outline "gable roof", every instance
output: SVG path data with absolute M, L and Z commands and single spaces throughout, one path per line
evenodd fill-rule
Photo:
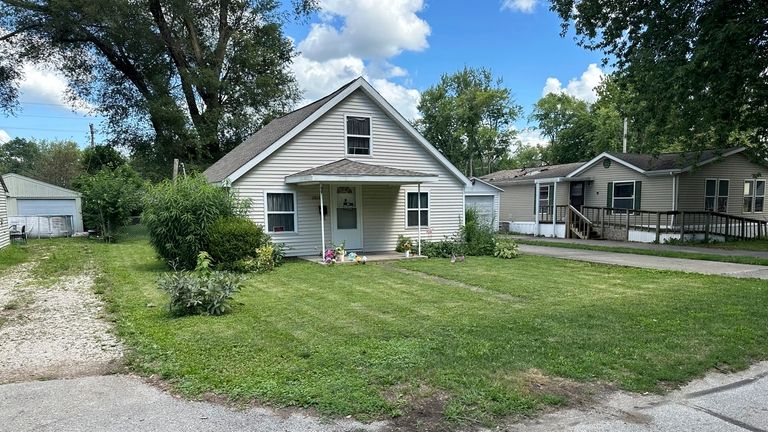
M 474 186 L 478 182 L 483 185 L 487 186 L 493 189 L 495 189 L 499 191 L 503 191 L 504 190 L 490 183 L 489 182 L 477 177 L 471 177 L 470 180 Z
M 342 175 L 353 176 L 357 175 L 366 176 L 401 176 L 399 177 L 413 176 L 436 177 L 434 174 L 428 174 L 410 170 L 406 170 L 377 165 L 368 164 L 354 161 L 345 158 L 328 164 L 313 168 L 294 174 L 292 176 L 317 175 Z
M 510 184 L 532 182 L 538 179 L 564 177 L 580 167 L 585 163 L 583 162 L 572 163 L 508 170 L 499 171 L 481 177 L 482 180 L 497 185 L 505 185 Z
M 351 81 L 332 93 L 316 101 L 273 120 L 253 134 L 240 144 L 209 167 L 204 173 L 210 182 L 220 182 L 226 179 L 240 167 L 263 152 L 272 144 L 296 127 L 319 109 L 326 103 L 355 82 Z
M 356 90 L 360 89 L 368 96 L 387 114 L 457 178 L 466 185 L 470 184 L 469 180 L 433 146 L 363 78 L 359 77 L 325 97 L 319 100 L 272 121 L 250 137 L 207 169 L 204 174 L 210 182 L 233 182 L 269 156 Z
M 666 174 L 670 172 L 682 172 L 690 170 L 697 166 L 701 166 L 738 153 L 745 151 L 746 147 L 732 147 L 723 149 L 711 149 L 699 151 L 664 153 L 658 155 L 629 153 L 604 152 L 594 158 L 567 176 L 572 177 L 577 175 L 589 168 L 604 158 L 610 159 L 640 173 L 648 175 L 661 174 Z
M 51 190 L 61 192 L 63 197 L 77 197 L 81 196 L 81 193 L 39 180 L 14 173 L 3 174 L 2 177 L 4 182 L 9 179 L 17 179 L 21 181 L 32 183 Z M 9 194 L 14 197 L 24 197 L 25 195 L 18 194 L 16 190 L 12 191 L 7 189 Z M 13 185 L 13 182 L 9 182 Z

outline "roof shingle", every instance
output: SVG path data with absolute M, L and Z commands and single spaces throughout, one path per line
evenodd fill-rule
M 363 163 L 350 160 L 345 158 L 334 162 L 296 173 L 289 177 L 293 177 L 315 175 L 363 176 L 409 177 L 434 177 L 434 174 L 428 174 L 410 170 L 406 170 L 377 165 Z

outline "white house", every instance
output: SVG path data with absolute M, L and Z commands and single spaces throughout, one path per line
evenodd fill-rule
M 425 139 L 363 78 L 358 78 L 329 95 L 269 123 L 207 169 L 205 174 L 210 182 L 230 186 L 241 197 L 251 199 L 250 219 L 263 226 L 276 242 L 285 243 L 291 256 L 320 256 L 326 247 L 343 243 L 347 250 L 367 252 L 394 251 L 399 235 L 411 236 L 418 250 L 420 241 L 441 239 L 458 231 L 463 222 L 465 189 L 471 182 Z
M 9 224 L 7 212 L 8 189 L 1 177 L 0 178 L 0 250 L 10 244 L 9 231 Z
M 64 236 L 83 231 L 81 193 L 17 174 L 6 174 L 2 176 L 8 190 L 8 200 L 7 207 L 8 215 L 12 225 L 26 225 L 26 231 L 30 237 Z

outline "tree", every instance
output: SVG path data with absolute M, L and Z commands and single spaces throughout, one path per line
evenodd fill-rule
M 515 150 L 508 159 L 506 159 L 500 163 L 499 169 L 513 169 L 540 166 L 544 164 L 544 157 L 543 155 L 545 151 L 541 146 L 527 145 L 519 144 Z
M 509 146 L 516 134 L 512 124 L 522 114 L 522 108 L 514 103 L 509 89 L 503 87 L 501 79 L 494 79 L 490 70 L 465 68 L 451 75 L 443 75 L 439 83 L 424 92 L 418 107 L 422 117 L 417 125 L 424 136 L 432 143 L 454 164 L 470 176 L 491 172 L 499 162 L 508 156 Z
M 81 153 L 81 160 L 80 162 L 82 171 L 86 172 L 90 174 L 94 174 L 106 168 L 107 169 L 113 170 L 127 163 L 126 158 L 112 146 L 108 145 L 97 145 L 84 149 Z
M 81 173 L 80 156 L 80 151 L 76 143 L 69 141 L 41 141 L 37 143 L 40 154 L 33 168 L 32 177 L 45 182 L 66 188 L 71 188 L 72 181 Z
M 28 176 L 32 175 L 35 171 L 35 167 L 40 157 L 40 150 L 36 142 L 22 138 L 15 138 L 0 145 L 0 174 L 13 173 Z
M 118 231 L 130 221 L 131 216 L 136 215 L 140 212 L 142 192 L 145 190 L 144 183 L 136 172 L 129 165 L 123 165 L 114 169 L 105 168 L 93 174 L 85 173 L 76 179 L 73 183 L 75 189 L 82 193 L 83 209 L 82 207 L 83 217 L 86 227 L 97 229 L 101 232 L 104 241 L 109 242 L 115 241 Z
M 661 2 L 631 0 L 607 2 L 602 0 L 553 0 L 551 8 L 563 19 L 563 35 L 572 24 L 582 46 L 604 52 L 613 61 L 615 85 L 632 96 L 631 102 L 620 108 L 638 131 L 644 146 L 679 147 L 692 150 L 708 147 L 722 147 L 737 144 L 748 144 L 765 153 L 768 144 L 768 2 L 749 0 L 716 0 Z
M 545 163 L 556 164 L 572 162 L 587 159 L 595 153 L 590 140 L 591 122 L 589 105 L 585 102 L 567 94 L 551 93 L 541 98 L 535 105 L 530 118 L 538 123 L 538 128 L 551 143 L 542 154 Z
M 260 119 L 288 109 L 300 95 L 288 67 L 294 53 L 291 41 L 283 34 L 282 27 L 290 15 L 277 0 L 141 0 L 0 0 L 0 27 L 7 32 L 0 39 L 0 106 L 11 109 L 16 96 L 6 77 L 12 77 L 24 63 L 44 63 L 57 69 L 69 79 L 72 97 L 88 101 L 106 118 L 106 125 L 113 138 L 129 145 L 133 151 L 162 164 L 176 157 L 203 165 L 229 150 L 258 127 Z M 315 9 L 315 0 L 293 0 L 296 12 L 302 16 Z

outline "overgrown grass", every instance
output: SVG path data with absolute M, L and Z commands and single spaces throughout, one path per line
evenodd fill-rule
M 402 272 L 380 265 L 323 266 L 294 260 L 271 273 L 252 277 L 237 298 L 233 313 L 219 317 L 191 316 L 173 319 L 166 310 L 167 297 L 156 288 L 156 277 L 166 269 L 144 239 L 138 237 L 115 244 L 72 242 L 59 244 L 61 257 L 76 255 L 86 247 L 102 272 L 96 284 L 108 301 L 120 334 L 131 349 L 130 367 L 143 374 L 158 374 L 184 395 L 195 397 L 212 392 L 240 401 L 257 400 L 278 405 L 313 407 L 328 415 L 353 415 L 362 419 L 408 413 L 418 395 L 433 395 L 445 419 L 454 421 L 491 423 L 500 416 L 530 414 L 543 405 L 563 403 L 564 396 L 553 390 L 541 390 L 530 384 L 532 371 L 589 382 L 608 381 L 628 390 L 657 391 L 701 375 L 715 366 L 745 367 L 752 361 L 768 358 L 768 282 L 624 268 L 530 256 L 509 260 L 469 257 L 464 264 L 437 259 L 403 261 L 393 265 L 477 286 L 480 290 Z
M 532 239 L 520 239 L 516 238 L 515 241 L 520 244 L 571 249 L 600 251 L 665 257 L 735 263 L 757 265 L 768 265 L 768 259 L 756 257 L 718 255 L 705 253 L 685 252 L 671 250 L 645 249 L 626 247 L 603 246 L 599 245 L 536 240 Z M 733 249 L 740 249 L 735 247 Z
M 30 258 L 29 250 L 27 245 L 12 244 L 0 250 L 0 272 L 4 271 L 9 268 L 28 261 Z

